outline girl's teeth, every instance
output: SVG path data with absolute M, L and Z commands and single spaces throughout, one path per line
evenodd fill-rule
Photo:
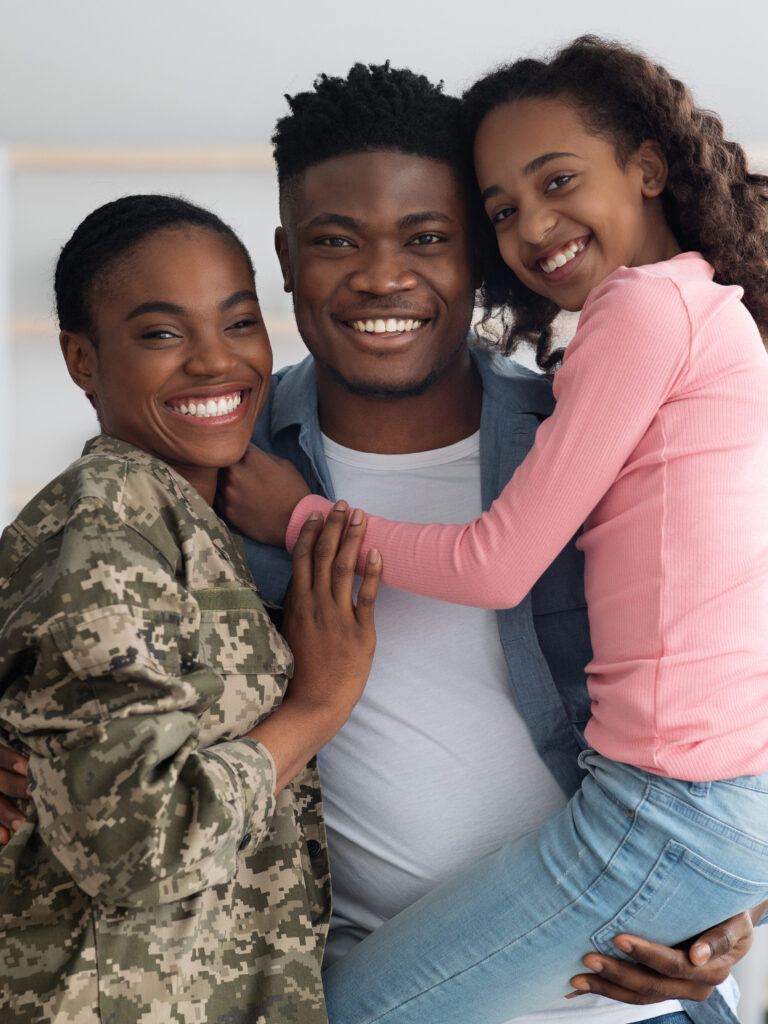
M 207 418 L 225 415 L 232 412 L 241 404 L 242 398 L 240 393 L 227 396 L 222 396 L 217 399 L 209 399 L 204 402 L 197 402 L 181 403 L 177 406 L 172 406 L 175 411 L 198 418 Z
M 567 247 L 545 261 L 539 261 L 539 265 L 545 273 L 550 273 L 569 262 L 580 252 L 585 248 L 583 242 L 571 242 Z

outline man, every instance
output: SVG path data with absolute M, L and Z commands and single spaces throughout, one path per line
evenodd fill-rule
M 312 489 L 400 519 L 466 521 L 492 502 L 527 452 L 538 424 L 553 408 L 548 382 L 524 371 L 500 365 L 467 345 L 475 288 L 469 204 L 471 174 L 461 136 L 459 103 L 411 72 L 356 66 L 345 80 L 321 78 L 312 91 L 291 98 L 291 114 L 279 122 L 275 136 L 283 221 L 275 237 L 287 291 L 292 292 L 299 330 L 311 354 L 303 363 L 274 376 L 269 403 L 253 437 L 257 446 L 295 463 Z M 365 935 L 460 867 L 537 824 L 560 807 L 581 781 L 576 761 L 589 708 L 583 669 L 590 657 L 579 553 L 571 546 L 561 555 L 519 608 L 498 613 L 462 608 L 383 589 L 377 605 L 378 648 L 367 690 L 343 730 L 319 753 L 336 903 L 326 958 L 331 964 Z M 702 999 L 750 946 L 751 924 L 746 914 L 715 933 L 712 964 L 694 969 L 685 953 L 635 943 L 631 955 L 656 971 L 591 954 L 586 963 L 600 973 L 581 976 L 591 992 L 651 1005 L 617 1005 L 592 994 L 517 1020 L 585 1022 L 676 1021 L 676 998 Z M 278 548 L 247 542 L 252 573 L 267 596 L 281 602 L 290 580 L 290 559 Z M 232 472 L 224 493 L 225 508 L 236 525 L 253 532 L 248 483 L 265 458 L 256 454 Z M 690 1018 L 699 1024 L 736 1021 L 719 992 L 705 1003 L 684 1003 Z
M 412 73 L 357 65 L 345 80 L 321 77 L 312 91 L 290 98 L 291 114 L 279 121 L 274 138 L 281 197 L 281 223 L 275 238 L 286 290 L 292 292 L 298 328 L 311 354 L 301 365 L 276 374 L 268 407 L 253 437 L 258 447 L 294 462 L 312 489 L 396 519 L 467 521 L 489 506 L 529 449 L 537 425 L 553 408 L 549 386 L 542 378 L 499 365 L 467 345 L 474 295 L 470 184 L 457 101 Z M 589 709 L 583 667 L 590 657 L 579 553 L 570 545 L 519 607 L 499 613 L 462 608 L 384 589 L 377 606 L 378 648 L 369 685 L 347 724 L 319 755 L 334 883 L 334 913 L 325 962 L 333 963 L 366 934 L 465 864 L 537 825 L 561 806 L 581 781 L 576 762 Z M 711 973 L 696 973 L 685 954 L 635 943 L 628 953 L 684 979 L 675 981 L 592 954 L 585 962 L 602 975 L 578 978 L 581 987 L 635 1003 L 668 996 L 702 998 L 710 983 L 723 977 L 732 953 Z M 679 1017 L 679 1002 L 629 1007 L 591 996 L 518 1020 L 614 1021 L 659 1020 L 734 1021 L 719 992 L 704 1004 L 684 1004 L 690 1018 Z M 255 453 L 232 471 L 223 495 L 225 512 L 246 534 L 257 532 L 249 480 L 270 470 L 268 457 Z M 290 578 L 290 561 L 281 549 L 248 542 L 250 568 L 268 597 L 281 601 Z

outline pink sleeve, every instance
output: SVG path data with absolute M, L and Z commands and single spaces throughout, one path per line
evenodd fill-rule
M 362 568 L 368 549 L 377 547 L 382 555 L 384 584 L 411 592 L 456 603 L 487 608 L 506 608 L 519 603 L 606 493 L 688 365 L 691 331 L 687 310 L 673 281 L 636 271 L 621 270 L 593 290 L 581 316 L 579 327 L 554 382 L 555 412 L 538 428 L 533 447 L 491 508 L 471 523 L 456 525 L 400 523 L 370 515 L 358 569 Z M 308 513 L 316 509 L 326 514 L 333 504 L 317 496 L 309 496 L 296 507 L 285 539 L 290 550 Z

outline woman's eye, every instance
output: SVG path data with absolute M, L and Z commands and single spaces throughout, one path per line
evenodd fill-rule
M 573 177 L 573 175 L 567 174 L 563 174 L 557 176 L 550 181 L 546 187 L 545 191 L 550 192 L 558 189 L 569 182 Z
M 143 331 L 141 337 L 145 339 L 156 340 L 171 340 L 180 337 L 177 333 L 165 328 L 154 328 Z
M 244 317 L 229 325 L 228 329 L 235 330 L 240 330 L 252 328 L 258 326 L 260 322 L 259 318 L 252 316 Z
M 506 219 L 516 212 L 515 207 L 507 207 L 498 211 L 491 216 L 492 223 L 497 224 Z

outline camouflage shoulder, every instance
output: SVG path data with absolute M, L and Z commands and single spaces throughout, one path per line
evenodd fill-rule
M 172 564 L 177 560 L 179 544 L 168 524 L 167 507 L 182 500 L 182 496 L 171 489 L 169 484 L 170 470 L 159 461 L 131 446 L 109 439 L 97 438 L 89 442 L 83 456 L 74 462 L 32 498 L 0 537 L 0 578 L 9 578 L 31 552 L 50 542 L 76 518 L 111 519 L 122 522 L 138 532 Z
M 7 575 L 6 563 L 18 563 L 23 559 L 27 551 L 53 537 L 62 530 L 70 518 L 73 507 L 86 495 L 94 480 L 93 461 L 90 457 L 80 457 L 43 488 L 24 506 L 15 519 L 5 530 L 0 541 L 0 575 Z M 98 466 L 98 491 L 108 496 L 112 505 L 117 502 L 122 491 L 125 471 L 116 461 Z
M 244 556 L 233 542 L 233 537 L 226 525 L 192 485 L 167 463 L 144 451 L 119 440 L 102 436 L 89 443 L 86 450 L 92 455 L 99 453 L 118 458 L 126 464 L 125 484 L 119 514 L 124 523 L 139 533 L 170 559 L 183 546 L 185 550 L 208 549 L 212 543 L 246 581 L 251 579 Z

